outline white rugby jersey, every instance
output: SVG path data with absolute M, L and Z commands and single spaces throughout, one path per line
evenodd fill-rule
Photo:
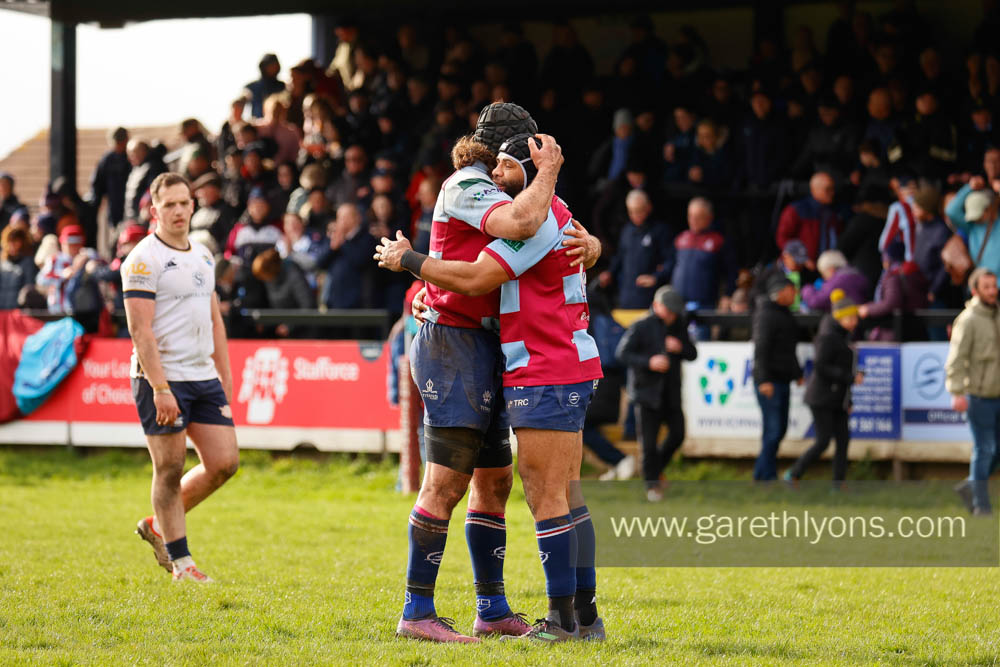
M 211 356 L 214 351 L 213 327 L 211 305 L 214 288 L 215 263 L 210 252 L 202 244 L 191 242 L 188 250 L 171 247 L 153 233 L 138 243 L 121 265 L 124 298 L 144 298 L 156 301 L 152 327 L 166 379 L 172 381 L 201 381 L 219 378 Z M 130 373 L 132 377 L 144 377 L 133 346 Z

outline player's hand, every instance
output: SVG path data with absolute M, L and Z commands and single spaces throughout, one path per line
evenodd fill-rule
M 968 401 L 966 395 L 958 395 L 952 397 L 952 409 L 957 412 L 966 412 L 968 409 Z
M 655 286 L 656 282 L 656 277 L 651 274 L 643 274 L 638 276 L 637 277 L 635 283 L 637 287 L 648 288 Z
M 677 337 L 671 336 L 667 336 L 665 339 L 665 348 L 668 353 L 679 354 L 683 351 L 683 344 Z
M 400 272 L 404 270 L 401 264 L 402 257 L 405 252 L 412 249 L 410 242 L 406 238 L 401 231 L 397 231 L 396 236 L 396 240 L 391 240 L 386 237 L 382 237 L 380 244 L 376 246 L 376 253 L 373 258 L 378 261 L 379 267 L 388 269 L 395 272 Z
M 156 409 L 156 424 L 162 426 L 168 426 L 174 423 L 180 414 L 179 408 L 175 397 L 171 391 L 164 393 L 154 393 L 154 405 Z
M 760 394 L 769 399 L 773 397 L 774 393 L 774 384 L 770 382 L 766 382 L 762 383 L 758 386 L 758 390 Z
M 532 160 L 537 169 L 541 171 L 546 169 L 555 171 L 559 170 L 564 161 L 561 148 L 552 135 L 542 134 L 536 134 L 535 137 L 542 141 L 542 145 L 539 149 L 535 141 L 528 141 L 529 151 Z
M 426 286 L 419 290 L 417 294 L 415 295 L 411 304 L 411 310 L 412 314 L 417 321 L 422 324 L 425 321 L 423 317 L 424 313 L 429 310 L 429 306 L 424 301 L 427 294 L 427 289 Z
M 649 369 L 655 372 L 666 373 L 670 367 L 670 361 L 668 356 L 658 354 L 651 357 L 649 361 Z
M 583 226 L 573 218 L 571 227 L 567 228 L 563 235 L 570 237 L 563 241 L 562 245 L 571 248 L 567 251 L 567 255 L 575 258 L 570 262 L 571 267 L 583 264 L 586 269 L 594 265 L 601 255 L 602 249 L 600 240 L 589 234 Z

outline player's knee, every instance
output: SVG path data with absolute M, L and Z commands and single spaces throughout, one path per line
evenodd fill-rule
M 424 503 L 445 508 L 450 512 L 455 507 L 465 494 L 465 488 L 460 488 L 453 484 L 442 482 L 432 482 L 429 483 L 425 482 L 425 486 L 421 491 L 421 496 L 425 497 Z
M 238 455 L 234 454 L 233 456 L 225 458 L 215 463 L 210 471 L 210 473 L 216 483 L 220 485 L 235 475 L 239 468 L 239 462 Z
M 170 488 L 180 487 L 179 486 L 184 473 L 184 459 L 161 461 L 155 464 L 154 469 L 155 478 L 158 484 Z

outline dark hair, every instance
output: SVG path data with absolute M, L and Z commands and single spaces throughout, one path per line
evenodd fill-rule
M 191 186 L 189 182 L 186 178 L 179 174 L 171 172 L 165 172 L 156 177 L 149 187 L 149 192 L 154 204 L 159 201 L 159 194 L 161 190 L 178 184 L 183 184 L 187 187 L 190 195 L 191 190 Z

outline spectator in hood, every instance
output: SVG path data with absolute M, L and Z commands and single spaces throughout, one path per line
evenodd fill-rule
M 821 254 L 817 262 L 817 269 L 821 278 L 813 284 L 802 287 L 802 301 L 812 311 L 828 311 L 830 307 L 830 294 L 836 289 L 842 289 L 854 303 L 866 303 L 872 292 L 869 280 L 855 268 L 849 265 L 843 253 L 837 250 L 829 250 Z
M 926 329 L 911 317 L 918 308 L 925 308 L 927 304 L 928 284 L 918 265 L 912 261 L 905 261 L 903 246 L 894 243 L 886 251 L 883 262 L 884 272 L 876 288 L 873 301 L 859 306 L 858 313 L 861 319 L 870 319 L 888 318 L 898 311 L 903 314 L 902 340 L 897 338 L 892 322 L 880 322 L 868 332 L 867 338 L 872 341 L 891 342 L 900 342 L 926 339 Z
M 786 206 L 780 216 L 776 238 L 777 246 L 782 249 L 789 240 L 796 239 L 801 240 L 806 247 L 810 260 L 816 261 L 822 252 L 836 247 L 838 236 L 842 230 L 842 222 L 833 207 L 835 194 L 835 187 L 833 178 L 825 172 L 818 172 L 811 177 L 809 185 L 810 195 Z
M 279 60 L 276 55 L 269 53 L 264 55 L 259 63 L 260 78 L 248 84 L 245 90 L 251 104 L 251 113 L 254 120 L 264 117 L 264 101 L 273 94 L 280 93 L 285 90 L 285 84 L 277 78 L 281 68 Z

